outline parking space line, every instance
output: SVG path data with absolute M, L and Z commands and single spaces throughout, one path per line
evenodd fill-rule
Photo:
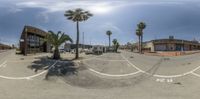
M 127 61 L 125 60 L 107 60 L 99 58 L 95 58 L 95 59 L 105 61 Z
M 120 54 L 124 60 L 125 60 L 133 67 L 139 71 L 144 72 L 146 72 L 142 70 L 133 64 L 126 58 L 121 54 Z
M 200 75 L 196 73 L 192 72 L 190 73 L 198 77 L 200 77 Z
M 139 71 L 135 72 L 126 74 L 119 74 L 121 75 L 117 74 L 113 75 L 113 74 L 102 73 L 90 68 L 88 68 L 89 70 L 97 74 L 105 76 L 114 77 L 121 77 L 128 76 L 135 75 L 139 73 L 141 72 Z
M 200 69 L 200 66 L 199 66 L 196 68 L 188 72 L 182 73 L 183 74 L 173 75 L 162 75 L 154 74 L 152 75 L 152 74 L 142 70 L 136 66 L 134 65 L 127 59 L 121 54 L 122 57 L 126 60 L 127 60 L 128 63 L 135 68 L 141 72 L 146 74 L 154 76 L 155 77 L 169 78 L 181 77 L 187 75 L 192 74 L 196 76 L 200 77 L 200 75 L 193 72 L 195 71 L 199 69 Z
M 4 67 L 5 64 L 6 66 L 7 61 L 4 61 L 1 65 L 0 63 L 0 67 Z
M 42 72 L 31 76 L 23 77 L 11 77 L 0 75 L 0 78 L 2 78 L 10 80 L 29 80 L 33 78 L 41 75 L 47 72 L 49 70 L 46 70 Z M 57 61 L 55 61 L 50 67 L 49 69 L 54 66 L 56 65 Z

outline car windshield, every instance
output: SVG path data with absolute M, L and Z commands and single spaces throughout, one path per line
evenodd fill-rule
M 0 0 L 0 99 L 198 99 L 200 90 L 200 11 L 200 0 Z

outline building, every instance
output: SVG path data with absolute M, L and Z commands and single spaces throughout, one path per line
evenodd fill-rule
M 11 46 L 0 43 L 0 50 L 4 50 L 11 49 L 13 48 Z
M 44 40 L 46 38 L 47 34 L 48 33 L 38 28 L 30 26 L 25 26 L 23 29 L 22 34 L 21 32 L 20 43 L 20 47 L 21 53 L 25 55 L 33 53 L 44 52 L 50 52 L 51 47 L 49 46 L 51 45 Z
M 168 39 L 158 39 L 149 41 L 144 43 L 144 48 L 146 49 L 150 49 L 148 50 L 152 52 L 159 51 L 189 51 L 200 50 L 200 44 L 199 42 L 195 40 L 191 41 L 178 39 L 173 39 L 175 38 L 170 36 Z

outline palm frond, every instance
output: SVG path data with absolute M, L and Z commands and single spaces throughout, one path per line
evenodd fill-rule
M 111 34 L 112 36 L 112 32 L 109 30 L 105 33 L 110 36 Z
M 67 17 L 68 20 L 71 20 L 75 22 L 79 21 L 80 22 L 85 21 L 89 19 L 89 17 L 94 16 L 88 11 L 84 11 L 83 9 L 79 8 L 78 8 L 74 10 L 70 10 L 66 11 L 65 12 L 64 16 Z
M 49 31 L 47 37 L 47 41 L 53 45 L 54 47 L 58 47 L 63 43 L 66 41 L 68 41 L 72 42 L 72 40 L 67 34 L 63 33 L 60 31 L 59 30 L 57 34 L 51 31 Z

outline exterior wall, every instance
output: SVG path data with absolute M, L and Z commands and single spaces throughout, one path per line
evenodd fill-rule
M 42 52 L 50 52 L 50 50 L 51 48 L 49 43 L 43 40 L 46 38 L 47 33 L 44 31 L 34 27 L 29 26 L 25 26 L 22 32 L 20 40 L 20 49 L 22 52 L 22 54 L 26 55 L 28 54 Z
M 164 44 L 156 44 L 155 47 L 155 51 L 165 51 L 166 49 L 166 45 Z
M 192 41 L 181 40 L 173 39 L 161 39 L 157 40 L 153 40 L 148 42 L 146 42 L 146 44 L 145 48 L 150 48 L 151 50 L 151 52 L 158 51 L 189 51 L 200 50 L 200 43 Z
M 146 42 L 145 48 L 150 48 L 150 51 L 153 52 L 155 51 L 155 47 L 153 43 L 154 42 L 148 42 L 147 44 Z
M 12 47 L 7 45 L 1 44 L 0 45 L 0 50 L 2 50 L 11 49 Z

